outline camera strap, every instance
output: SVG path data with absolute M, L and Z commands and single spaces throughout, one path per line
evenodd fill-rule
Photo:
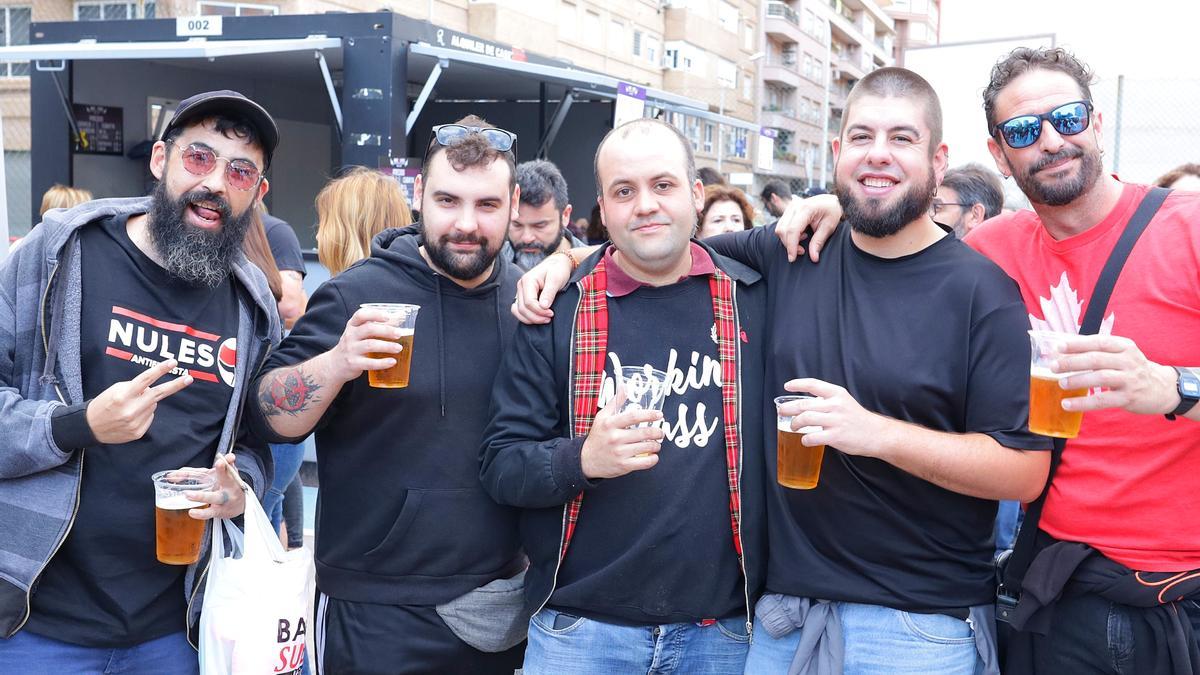
M 1110 254 L 1096 283 L 1079 331 L 1081 335 L 1097 334 L 1110 297 L 1124 264 L 1138 239 L 1156 213 L 1171 190 L 1166 188 L 1154 187 L 1145 195 Z M 1067 439 L 1055 438 L 1046 484 L 1040 496 L 1029 504 L 1010 556 L 1004 569 L 999 596 L 1018 597 L 1024 576 L 1037 552 L 1036 542 L 1040 517 L 1056 471 L 1061 459 Z

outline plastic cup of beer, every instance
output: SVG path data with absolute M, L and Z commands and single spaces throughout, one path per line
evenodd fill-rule
M 1069 334 L 1048 331 L 1030 330 L 1031 348 L 1031 364 L 1029 429 L 1034 433 L 1059 438 L 1075 438 L 1078 434 L 1083 416 L 1083 412 L 1063 410 L 1062 399 L 1086 396 L 1086 388 L 1063 390 L 1058 383 L 1061 379 L 1078 373 L 1053 373 L 1050 366 L 1060 356 Z
M 398 354 L 386 353 L 369 353 L 369 358 L 395 358 L 396 364 L 388 369 L 368 371 L 369 386 L 377 388 L 403 388 L 408 386 L 411 360 L 415 331 L 415 323 L 420 306 L 411 304 L 391 303 L 366 303 L 359 307 L 382 311 L 388 315 L 385 324 L 402 329 L 399 339 L 390 340 L 401 344 L 401 350 Z
M 205 521 L 192 518 L 188 513 L 189 509 L 207 507 L 205 503 L 192 501 L 185 496 L 184 492 L 212 490 L 217 481 L 211 470 L 184 468 L 175 470 L 158 472 L 152 475 L 155 491 L 156 554 L 159 562 L 172 565 L 188 565 L 199 561 L 202 539 L 205 529 Z
M 802 444 L 803 435 L 823 430 L 818 426 L 810 426 L 794 431 L 792 427 L 793 416 L 784 414 L 778 410 L 784 404 L 799 400 L 816 398 L 808 394 L 796 394 L 776 397 L 774 401 L 777 411 L 777 482 L 784 487 L 799 489 L 811 489 L 816 487 L 818 483 L 825 449 L 825 445 L 809 447 Z
M 618 369 L 617 376 L 618 382 L 625 392 L 626 399 L 619 412 L 625 412 L 629 410 L 647 410 L 662 411 L 669 386 L 669 377 L 665 372 L 645 366 L 625 366 Z M 654 422 L 642 422 L 630 428 L 649 427 Z

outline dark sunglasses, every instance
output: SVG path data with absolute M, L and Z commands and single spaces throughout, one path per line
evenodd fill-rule
M 472 134 L 478 134 L 494 149 L 500 152 L 511 152 L 515 161 L 517 135 L 507 130 L 491 127 L 485 128 L 474 126 L 466 126 L 458 124 L 444 124 L 433 127 L 433 138 L 426 150 L 423 164 L 427 163 L 428 157 L 435 144 L 447 147 L 455 144 Z
M 1017 116 L 997 124 L 993 131 L 999 134 L 1011 149 L 1020 149 L 1028 147 L 1037 141 L 1041 134 L 1043 120 L 1049 123 L 1060 135 L 1069 136 L 1081 133 L 1089 127 L 1093 104 L 1085 99 L 1061 105 L 1045 113 Z
M 171 142 L 173 146 L 181 150 L 181 158 L 183 167 L 191 174 L 202 177 L 210 175 L 219 161 L 226 161 L 225 176 L 226 183 L 231 187 L 241 191 L 247 191 L 256 187 L 262 176 L 260 169 L 254 163 L 244 159 L 229 159 L 218 156 L 213 150 L 203 145 L 193 144 L 183 147 Z

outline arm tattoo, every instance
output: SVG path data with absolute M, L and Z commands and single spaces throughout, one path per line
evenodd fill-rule
M 285 413 L 294 416 L 308 409 L 309 404 L 317 401 L 316 392 L 323 387 L 316 383 L 312 376 L 305 373 L 301 367 L 281 369 L 270 376 L 267 387 L 259 393 L 259 404 L 264 416 L 270 417 Z

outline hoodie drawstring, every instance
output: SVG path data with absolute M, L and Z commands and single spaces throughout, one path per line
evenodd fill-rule
M 445 382 L 445 358 L 444 335 L 444 310 L 441 275 L 434 275 L 435 286 L 438 305 L 438 341 L 439 397 L 441 416 L 446 417 Z

